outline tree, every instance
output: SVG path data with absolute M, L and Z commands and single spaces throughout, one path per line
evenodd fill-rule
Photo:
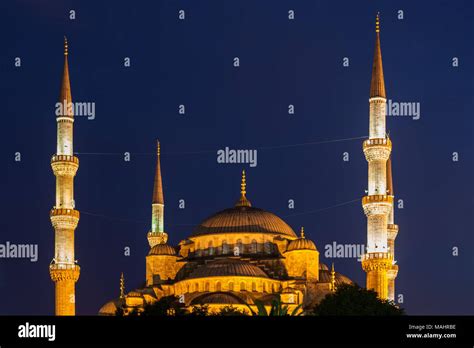
M 190 313 L 188 314 L 191 316 L 205 316 L 209 315 L 209 309 L 207 305 L 194 305 L 192 308 Z
M 185 308 L 185 304 L 180 302 L 178 297 L 174 296 L 166 296 L 151 304 L 145 305 L 144 309 L 141 313 L 142 316 L 176 316 L 189 314 Z
M 220 309 L 218 313 L 217 313 L 214 315 L 221 316 L 239 316 L 248 315 L 246 310 L 244 309 L 241 310 L 231 305 L 227 306 L 226 306 Z
M 268 313 L 263 302 L 258 300 L 253 301 L 257 307 L 257 312 L 253 311 L 251 307 L 247 305 L 252 315 L 257 316 L 298 316 L 302 314 L 297 312 L 301 309 L 302 305 L 301 304 L 295 307 L 291 313 L 288 313 L 289 307 L 282 303 L 280 295 L 272 301 L 270 310 Z
M 378 299 L 376 291 L 370 290 L 360 287 L 356 284 L 344 284 L 339 286 L 335 292 L 327 295 L 314 309 L 314 314 L 323 316 L 332 315 L 348 316 L 353 315 L 365 316 L 370 315 L 390 316 L 393 315 L 404 315 L 405 313 L 403 309 L 399 308 L 391 301 Z

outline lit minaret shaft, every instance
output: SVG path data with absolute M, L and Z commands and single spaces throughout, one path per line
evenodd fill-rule
M 55 285 L 55 315 L 75 315 L 75 282 L 79 279 L 80 269 L 75 261 L 74 248 L 74 235 L 79 219 L 79 211 L 75 210 L 74 195 L 74 178 L 79 166 L 79 159 L 73 155 L 73 125 L 74 119 L 68 67 L 68 44 L 65 37 L 64 48 L 64 67 L 59 102 L 56 106 L 64 108 L 57 115 L 57 153 L 52 157 L 51 162 L 52 169 L 56 178 L 56 204 L 50 212 L 50 218 L 55 231 L 55 256 L 50 265 L 50 275 Z
M 387 234 L 388 240 L 388 247 L 389 251 L 395 259 L 395 240 L 399 229 L 397 224 L 395 224 L 394 208 L 395 200 L 392 205 L 390 212 L 388 216 Z M 394 264 L 388 271 L 388 299 L 394 301 L 395 301 L 395 279 L 398 273 L 398 265 Z M 389 158 L 387 162 L 387 194 L 391 196 L 394 200 L 394 193 L 392 175 L 392 169 L 391 158 Z
M 168 237 L 164 230 L 164 200 L 162 182 L 161 172 L 160 157 L 160 144 L 158 140 L 157 145 L 157 158 L 154 182 L 154 186 L 152 202 L 152 217 L 151 230 L 147 236 L 149 244 L 151 248 L 158 244 L 162 244 L 166 243 Z
M 387 272 L 392 266 L 393 256 L 388 249 L 388 236 L 387 232 L 388 218 L 393 205 L 393 197 L 387 194 L 387 175 L 386 170 L 391 151 L 391 141 L 386 135 L 386 99 L 380 42 L 380 29 L 379 14 L 376 18 L 376 39 L 372 72 L 369 105 L 370 114 L 369 129 L 369 138 L 363 144 L 363 150 L 368 163 L 368 195 L 363 198 L 362 203 L 367 219 L 367 250 L 362 261 L 362 266 L 367 274 L 367 288 L 375 290 L 380 298 L 384 299 L 388 298 L 388 276 Z

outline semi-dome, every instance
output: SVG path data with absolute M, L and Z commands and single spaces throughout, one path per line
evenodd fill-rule
M 305 238 L 304 231 L 303 227 L 301 230 L 301 234 L 300 238 L 293 240 L 289 243 L 286 251 L 301 250 L 312 250 L 316 251 L 317 250 L 316 246 L 312 240 Z
M 167 244 L 157 244 L 151 248 L 148 255 L 166 255 L 175 256 L 176 254 L 176 250 L 171 246 Z
M 232 305 L 245 304 L 245 302 L 237 296 L 233 294 L 229 293 L 219 292 L 215 292 L 217 293 L 212 293 L 199 296 L 191 301 L 191 305 L 206 304 L 221 304 Z
M 187 277 L 191 279 L 194 278 L 201 278 L 221 276 L 238 276 L 255 277 L 268 278 L 267 274 L 263 270 L 256 266 L 247 262 L 236 259 L 224 259 L 208 263 L 197 268 Z

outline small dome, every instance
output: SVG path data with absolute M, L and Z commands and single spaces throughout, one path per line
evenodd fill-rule
M 99 315 L 116 315 L 117 308 L 119 307 L 119 300 L 112 300 L 103 305 L 99 311 Z
M 308 239 L 304 238 L 299 238 L 290 242 L 286 251 L 301 250 L 312 250 L 316 251 L 317 250 L 315 245 L 314 242 Z
M 347 284 L 352 284 L 352 282 L 349 278 L 342 274 L 337 272 L 335 272 L 335 277 L 336 285 Z M 319 282 L 323 283 L 327 283 L 331 282 L 331 271 L 325 270 L 320 270 L 319 273 Z
M 240 276 L 255 277 L 268 278 L 264 271 L 258 267 L 249 263 L 243 261 L 232 259 L 225 259 L 212 262 L 197 268 L 190 274 L 188 278 L 202 278 L 218 276 Z
M 317 249 L 313 241 L 310 240 L 305 238 L 304 232 L 304 228 L 301 228 L 301 237 L 291 241 L 288 245 L 286 252 L 296 250 L 312 250 L 317 251 Z
M 172 247 L 167 244 L 158 244 L 153 247 L 150 250 L 148 255 L 168 255 L 175 256 L 176 254 L 176 250 Z

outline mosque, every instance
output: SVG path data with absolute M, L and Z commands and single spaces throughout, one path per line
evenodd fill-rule
M 253 206 L 248 196 L 245 170 L 241 174 L 240 192 L 234 205 L 211 215 L 196 226 L 191 234 L 176 245 L 170 244 L 164 226 L 164 209 L 165 205 L 160 158 L 160 144 L 158 143 L 152 202 L 151 227 L 146 236 L 150 247 L 146 260 L 146 283 L 144 287 L 125 292 L 123 274 L 121 280 L 120 293 L 117 298 L 105 303 L 99 311 L 99 315 L 114 315 L 119 308 L 126 314 L 133 310 L 142 311 L 145 305 L 153 303 L 166 296 L 175 295 L 189 308 L 196 305 L 207 305 L 211 313 L 227 306 L 247 310 L 249 305 L 254 308 L 257 300 L 269 305 L 277 297 L 292 310 L 298 307 L 300 311 L 313 308 L 323 298 L 342 284 L 352 282 L 349 278 L 336 272 L 320 261 L 318 249 L 315 242 L 306 237 L 302 227 L 298 235 L 288 224 L 275 214 Z M 370 94 L 370 113 L 369 138 L 363 143 L 363 150 L 369 164 L 368 194 L 362 200 L 363 209 L 367 217 L 367 250 L 362 259 L 362 266 L 367 275 L 367 288 L 376 290 L 381 298 L 394 299 L 394 282 L 398 269 L 394 261 L 394 241 L 399 228 L 394 223 L 390 152 L 392 146 L 385 129 L 385 104 L 386 100 L 380 47 L 379 20 L 377 15 L 376 28 L 376 40 Z M 74 117 L 70 108 L 57 117 L 58 137 L 57 152 L 53 157 L 51 163 L 56 179 L 56 204 L 49 214 L 55 231 L 55 256 L 50 265 L 50 275 L 56 286 L 56 315 L 75 315 L 75 283 L 79 279 L 80 268 L 74 257 L 74 234 L 80 215 L 74 206 L 73 181 L 79 166 L 79 159 L 74 155 L 72 138 Z M 60 101 L 72 102 L 67 59 L 68 49 L 65 41 L 65 59 Z

